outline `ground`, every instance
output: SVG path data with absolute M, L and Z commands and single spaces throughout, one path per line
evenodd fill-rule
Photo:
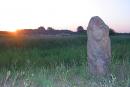
M 0 87 L 129 87 L 130 81 L 130 36 L 111 36 L 112 52 L 112 57 L 110 67 L 110 74 L 108 78 L 100 78 L 91 76 L 88 71 L 87 64 L 87 35 L 82 35 L 54 36 L 21 36 L 16 35 L 12 36 L 0 36 Z

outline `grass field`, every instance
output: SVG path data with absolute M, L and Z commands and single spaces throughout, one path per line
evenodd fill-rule
M 130 85 L 130 36 L 111 36 L 112 52 L 112 60 L 110 67 L 111 73 L 110 78 L 103 78 L 100 80 L 90 75 L 89 74 L 87 70 L 87 37 L 84 35 L 80 36 L 61 36 L 63 37 L 55 36 L 32 36 L 28 37 L 22 36 L 5 36 L 7 37 L 1 36 L 0 39 L 0 87 L 129 87 Z

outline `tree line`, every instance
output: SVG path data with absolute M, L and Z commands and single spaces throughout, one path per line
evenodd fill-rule
M 32 35 L 36 35 L 40 34 L 47 35 L 58 35 L 59 34 L 64 35 L 68 35 L 77 34 L 86 35 L 87 33 L 87 29 L 85 29 L 81 26 L 78 26 L 75 32 L 68 29 L 60 29 L 62 30 L 51 28 L 53 27 L 48 27 L 46 30 L 44 26 L 41 26 L 36 29 L 23 29 L 17 30 L 17 33 L 21 34 Z M 110 28 L 109 30 L 109 34 L 112 35 L 130 35 L 130 33 L 119 33 L 114 30 L 115 29 Z M 4 34 L 8 34 L 10 32 L 4 31 L 0 31 L 0 35 Z

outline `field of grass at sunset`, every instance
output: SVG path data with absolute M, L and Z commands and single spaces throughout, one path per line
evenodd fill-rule
M 0 36 L 0 87 L 129 87 L 130 83 L 130 36 L 111 36 L 112 53 L 112 57 L 111 61 L 110 70 L 111 73 L 110 78 L 103 78 L 99 80 L 94 77 L 90 76 L 87 70 L 87 35 L 57 36 L 27 36 L 9 35 L 3 36 L 4 35 Z

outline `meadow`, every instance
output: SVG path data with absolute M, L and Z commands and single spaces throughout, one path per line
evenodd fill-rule
M 112 54 L 112 56 L 110 68 L 110 77 L 108 78 L 97 79 L 97 78 L 90 75 L 87 68 L 87 35 L 57 36 L 24 36 L 14 35 L 12 36 L 0 36 L 0 87 L 129 87 L 130 85 L 130 36 L 111 36 Z

